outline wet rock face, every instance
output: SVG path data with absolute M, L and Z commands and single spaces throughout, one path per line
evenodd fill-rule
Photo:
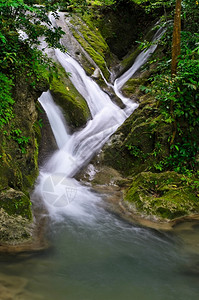
M 85 15 L 71 14 L 65 14 L 61 11 L 59 14 L 60 19 L 56 21 L 57 26 L 60 26 L 65 33 L 61 40 L 62 44 L 66 47 L 68 53 L 83 66 L 86 72 L 90 77 L 94 73 L 95 80 L 103 81 L 100 72 L 97 74 L 93 72 L 97 69 L 101 71 L 107 80 L 109 78 L 110 74 L 107 68 L 109 65 L 112 58 L 109 47 L 101 34 L 99 30 L 93 23 L 91 16 L 86 14 Z M 57 59 L 53 56 L 52 56 L 55 60 Z

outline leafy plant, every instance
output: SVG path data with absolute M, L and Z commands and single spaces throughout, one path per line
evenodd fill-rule
M 157 99 L 160 111 L 163 117 L 164 122 L 172 125 L 172 135 L 168 137 L 168 143 L 170 150 L 170 154 L 158 163 L 154 164 L 155 168 L 161 171 L 165 169 L 172 169 L 178 172 L 187 173 L 191 170 L 196 170 L 198 166 L 197 158 L 198 152 L 198 142 L 199 112 L 199 34 L 186 31 L 181 31 L 181 54 L 178 60 L 178 70 L 176 76 L 171 76 L 170 71 L 170 44 L 167 44 L 167 55 L 158 62 L 156 73 L 151 76 L 149 80 L 149 85 L 140 87 L 141 90 L 146 93 L 152 93 Z
M 135 157 L 140 157 L 142 154 L 142 152 L 137 146 L 129 144 L 125 146 L 128 148 L 126 149 L 128 149 L 130 154 Z
M 0 129 L 6 124 L 13 118 L 13 112 L 12 107 L 14 103 L 14 101 L 11 94 L 11 91 L 13 84 L 12 80 L 7 77 L 6 75 L 1 72 L 0 73 Z
M 11 131 L 10 138 L 11 138 L 18 143 L 20 149 L 23 154 L 26 153 L 26 149 L 29 141 L 30 139 L 30 137 L 26 137 L 22 135 L 22 133 L 20 129 L 15 129 Z

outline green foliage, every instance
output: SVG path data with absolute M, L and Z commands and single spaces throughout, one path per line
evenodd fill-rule
M 34 6 L 31 1 L 15 0 L 17 1 L 1 1 L 0 6 L 1 10 L 0 17 L 0 61 L 2 70 L 7 74 L 12 74 L 14 73 L 23 66 L 31 69 L 36 68 L 37 62 L 42 55 L 36 48 L 40 44 L 39 37 L 44 36 L 47 43 L 50 47 L 57 47 L 62 48 L 59 43 L 60 38 L 63 33 L 60 27 L 51 29 L 48 25 L 52 25 L 48 18 L 48 7 L 53 8 L 48 6 Z M 38 64 L 41 64 L 43 58 L 41 58 Z M 55 17 L 57 15 L 53 13 Z
M 167 169 L 171 169 L 181 173 L 189 173 L 189 170 L 195 170 L 198 168 L 198 164 L 197 160 L 198 150 L 199 106 L 199 34 L 194 32 L 186 31 L 181 31 L 181 54 L 178 61 L 178 71 L 176 76 L 172 77 L 170 73 L 170 43 L 167 42 L 168 37 L 172 31 L 171 29 L 165 37 L 164 41 L 167 46 L 167 51 L 166 56 L 159 61 L 157 67 L 157 72 L 149 79 L 150 85 L 148 86 L 141 86 L 141 90 L 145 92 L 154 94 L 157 98 L 160 110 L 165 122 L 169 124 L 173 127 L 173 134 L 168 137 L 168 144 L 170 148 L 170 154 L 165 158 L 155 165 L 155 168 L 161 171 Z
M 60 0 L 62 1 L 57 1 L 58 3 L 59 8 L 62 10 L 66 10 L 70 12 L 77 12 L 84 13 L 88 8 L 88 4 L 86 0 Z
M 14 118 L 13 110 L 15 85 L 22 74 L 29 84 L 34 88 L 38 85 L 46 70 L 46 68 L 51 68 L 53 66 L 50 60 L 37 49 L 40 42 L 38 38 L 42 36 L 49 47 L 58 47 L 63 50 L 63 47 L 58 43 L 63 32 L 62 32 L 61 28 L 54 28 L 48 18 L 49 9 L 56 18 L 57 15 L 55 10 L 57 6 L 51 4 L 51 1 L 39 1 L 41 5 L 34 5 L 38 1 L 14 0 L 0 0 L 0 63 L 1 67 L 0 78 L 0 129 L 4 133 L 4 138 L 14 140 L 18 145 L 22 153 L 25 153 L 30 138 L 23 135 L 20 128 L 14 128 L 14 122 L 10 123 Z
M 176 76 L 171 76 L 170 70 L 171 60 L 171 46 L 173 27 L 171 23 L 168 23 L 168 28 L 166 33 L 160 42 L 159 51 L 160 55 L 153 55 L 145 67 L 151 70 L 151 64 L 156 67 L 148 80 L 148 84 L 140 85 L 140 90 L 144 93 L 155 96 L 157 100 L 157 105 L 154 113 L 158 111 L 161 117 L 160 125 L 162 124 L 165 128 L 165 133 L 161 137 L 161 128 L 156 127 L 153 132 L 154 142 L 154 150 L 150 152 L 146 158 L 154 158 L 151 166 L 151 170 L 156 170 L 161 172 L 167 170 L 171 170 L 191 176 L 196 173 L 199 167 L 199 163 L 198 159 L 199 153 L 199 77 L 199 46 L 198 21 L 199 16 L 198 1 L 189 1 L 182 1 L 182 21 L 181 42 L 181 54 L 178 60 L 178 68 Z M 134 145 L 128 145 L 129 153 L 139 160 L 143 155 L 137 152 Z M 141 43 L 142 49 L 147 49 L 152 44 L 145 41 Z M 172 17 L 173 12 L 166 16 L 168 19 Z M 162 21 L 165 22 L 165 15 Z M 165 3 L 163 1 L 158 4 Z
M 92 5 L 100 5 L 98 6 L 106 5 L 107 6 L 116 4 L 116 0 L 94 0 L 96 1 L 91 0 L 87 2 Z
M 10 79 L 4 74 L 0 72 L 0 129 L 6 124 L 13 118 L 13 114 L 12 107 L 14 103 L 14 101 L 12 98 L 11 91 L 13 84 L 12 80 Z
M 26 153 L 26 148 L 28 143 L 30 139 L 30 137 L 26 137 L 22 135 L 22 133 L 20 129 L 13 129 L 12 131 L 11 129 L 10 138 L 11 138 L 18 143 L 19 147 L 20 148 L 22 153 Z
M 136 146 L 134 145 L 126 145 L 127 149 L 128 149 L 130 154 L 135 157 L 139 157 L 143 155 L 142 151 Z

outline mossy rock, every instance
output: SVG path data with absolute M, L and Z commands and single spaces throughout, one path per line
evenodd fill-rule
M 49 88 L 47 77 L 40 77 L 39 82 L 34 76 L 29 79 L 25 74 L 21 73 L 16 79 L 12 92 L 15 102 L 13 105 L 14 118 L 11 119 L 9 123 L 4 125 L 0 132 L 0 138 L 1 142 L 0 149 L 0 239 L 2 243 L 15 244 L 22 243 L 30 239 L 32 230 L 31 226 L 32 218 L 31 203 L 29 197 L 29 192 L 33 185 L 35 180 L 38 175 L 38 140 L 41 135 L 37 120 L 38 116 L 36 106 L 37 100 L 41 93 Z M 34 81 L 37 83 L 33 88 L 32 84 Z
M 110 75 L 110 74 L 107 68 L 106 63 L 104 56 L 93 48 L 93 43 L 90 43 L 86 40 L 73 28 L 71 28 L 73 35 L 80 44 L 93 60 L 98 67 L 99 67 L 106 79 L 108 79 Z
M 112 136 L 108 144 L 106 144 L 102 150 L 101 159 L 103 163 L 116 169 L 126 176 L 132 175 L 133 176 L 141 172 L 150 170 L 155 171 L 159 166 L 159 162 L 169 155 L 169 149 L 168 138 L 172 132 L 172 126 L 164 121 L 154 98 L 149 95 L 145 95 L 142 99 L 142 101 L 139 106 L 134 112 L 118 129 Z
M 141 95 L 142 95 L 140 91 L 140 86 L 145 84 L 145 81 L 147 81 L 143 78 L 132 78 L 128 80 L 125 84 L 122 89 L 123 94 L 127 97 L 130 98 L 134 95 L 136 94 L 136 97 L 140 96 Z
M 121 62 L 122 67 L 121 74 L 127 71 L 133 64 L 138 55 L 142 52 L 142 50 L 140 46 L 136 47 L 133 47 L 126 56 L 125 56 Z M 143 36 L 142 40 L 147 41 L 149 42 L 152 38 L 155 33 L 155 32 L 152 26 L 150 30 L 149 29 L 150 25 L 149 24 L 148 31 L 144 37 Z M 161 55 L 161 50 L 159 50 L 157 55 L 157 50 L 155 55 L 153 53 L 152 56 L 153 58 L 153 55 L 156 57 L 160 55 Z
M 141 51 L 138 47 L 137 49 L 136 49 L 121 61 L 122 70 L 120 74 L 118 75 L 122 75 L 122 73 L 126 72 L 133 64 L 135 60 Z
M 102 36 L 98 28 L 94 27 L 90 19 L 90 14 L 85 14 L 79 18 L 76 16 L 75 15 L 71 21 L 71 23 L 75 25 L 76 29 L 77 27 L 80 34 L 81 33 L 83 38 L 91 45 L 93 49 L 97 52 L 105 59 L 107 56 L 107 59 L 110 55 L 110 50 L 106 42 Z
M 172 219 L 183 216 L 199 212 L 199 198 L 195 191 L 191 187 L 184 183 L 183 176 L 174 172 L 167 171 L 162 173 L 143 172 L 132 178 L 132 183 L 130 187 L 125 191 L 124 201 L 127 203 L 132 205 L 138 212 L 147 216 L 156 216 L 160 218 L 167 219 Z
M 143 35 L 151 25 L 153 21 L 154 17 L 146 14 L 144 8 L 143 8 L 132 1 L 118 1 L 117 6 L 113 6 L 95 7 L 92 12 L 89 18 L 90 21 L 95 28 L 98 28 L 109 47 L 112 53 L 114 53 L 120 60 L 124 57 L 133 46 L 135 47 L 137 40 L 142 40 Z
M 47 90 L 49 86 L 48 84 L 47 75 L 44 77 L 40 77 L 40 80 L 36 86 L 32 88 L 32 82 L 29 82 L 24 74 L 20 74 L 17 78 L 12 92 L 15 102 L 13 106 L 14 118 L 7 124 L 5 124 L 0 133 L 0 138 L 1 142 L 0 149 L 0 190 L 5 190 L 10 187 L 14 189 L 24 191 L 22 192 L 28 193 L 34 182 L 38 174 L 38 143 L 37 139 L 41 133 L 38 125 L 37 127 L 37 120 L 38 116 L 36 106 L 37 99 L 41 94 L 41 92 Z
M 20 126 L 20 121 L 16 115 L 15 121 L 14 119 L 10 127 L 8 125 L 6 128 L 7 135 L 0 133 L 0 137 L 2 142 L 0 149 L 0 190 L 6 189 L 10 187 L 21 190 L 27 192 L 33 185 L 35 180 L 38 175 L 38 145 L 33 128 L 31 122 L 27 122 L 27 128 Z M 18 142 L 14 140 L 10 134 L 12 126 L 15 128 L 21 128 L 22 135 L 29 136 L 29 142 L 25 145 L 23 153 Z
M 91 63 L 86 57 L 83 52 L 82 54 L 81 52 L 81 65 L 83 66 L 84 70 L 88 76 L 92 76 L 93 72 L 95 71 L 95 67 Z
M 0 196 L 0 208 L 2 208 L 10 215 L 20 215 L 25 218 L 30 220 L 32 219 L 31 204 L 29 197 L 24 194 L 23 192 L 14 190 L 15 189 L 10 188 L 10 189 L 3 191 L 1 191 Z
M 24 218 L 20 215 L 11 216 L 2 208 L 0 208 L 0 239 L 1 243 L 5 244 L 14 245 L 26 242 L 31 239 L 32 235 L 32 226 L 30 221 L 26 218 Z
M 87 104 L 85 100 L 79 93 L 73 85 L 64 70 L 60 67 L 58 67 L 58 76 L 53 76 L 53 80 L 52 78 L 50 85 L 50 90 L 53 97 L 55 101 L 62 109 L 65 115 L 65 117 L 69 125 L 76 128 L 76 127 L 80 127 L 86 124 L 86 123 L 90 117 L 90 112 Z

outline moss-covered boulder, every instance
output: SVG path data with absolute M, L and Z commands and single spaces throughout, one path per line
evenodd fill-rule
M 199 197 L 197 193 L 191 185 L 187 185 L 186 181 L 184 176 L 174 172 L 166 171 L 168 172 L 157 173 L 147 172 L 143 172 L 132 178 L 132 183 L 129 188 L 125 191 L 124 200 L 130 209 L 134 210 L 146 216 L 156 216 L 160 218 L 167 219 L 172 219 L 183 216 L 199 212 Z
M 141 103 L 131 116 L 125 121 L 111 138 L 108 144 L 104 146 L 101 156 L 101 162 L 118 170 L 124 175 L 134 175 L 147 170 L 156 170 L 159 160 L 168 155 L 169 151 L 168 138 L 172 131 L 171 125 L 163 121 L 157 106 L 157 103 L 153 97 L 147 96 L 141 96 Z
M 86 123 L 90 117 L 90 112 L 87 104 L 85 100 L 79 93 L 73 85 L 65 71 L 60 67 L 58 67 L 58 72 L 57 76 L 53 76 L 53 77 L 50 84 L 50 90 L 53 97 L 55 101 L 62 109 L 64 113 L 66 119 L 69 126 L 75 127 L 80 127 L 86 124 Z
M 109 64 L 111 55 L 110 50 L 107 44 L 97 27 L 94 26 L 91 20 L 89 15 L 85 15 L 81 17 L 81 18 L 76 15 L 73 15 L 73 17 L 70 22 L 71 22 L 70 29 L 72 33 L 75 38 L 86 52 L 87 52 L 92 59 L 96 68 L 97 66 L 102 72 L 106 79 L 108 79 L 110 75 L 110 74 L 107 68 L 107 61 L 109 66 Z M 91 67 L 90 72 L 94 73 Z
M 0 208 L 0 244 L 2 244 L 7 245 L 5 244 L 13 245 L 22 244 L 20 243 L 26 242 L 31 239 L 32 235 L 32 226 L 30 221 L 20 215 L 14 215 L 12 216 L 6 213 L 6 211 L 2 208 Z
M 15 189 L 10 188 L 9 190 L 3 191 L 0 192 L 0 208 L 2 208 L 10 215 L 21 215 L 21 216 L 30 220 L 32 219 L 31 206 L 30 200 L 28 196 L 26 196 L 23 192 L 14 190 Z

